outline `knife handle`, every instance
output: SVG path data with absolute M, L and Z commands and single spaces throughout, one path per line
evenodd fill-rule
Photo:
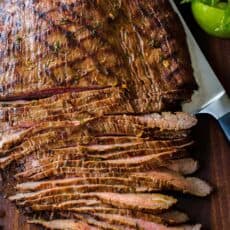
M 228 113 L 222 117 L 218 119 L 219 123 L 223 130 L 226 136 L 226 137 L 230 143 L 230 112 Z
M 215 100 L 207 106 L 202 110 L 198 113 L 204 113 L 212 115 L 218 121 L 226 136 L 226 137 L 230 143 L 230 100 L 229 96 L 225 93 L 223 95 L 216 100 Z

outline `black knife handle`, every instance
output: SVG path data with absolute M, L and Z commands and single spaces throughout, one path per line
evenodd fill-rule
M 218 119 L 219 123 L 223 130 L 226 136 L 226 137 L 230 143 L 230 112 L 228 113 L 222 117 Z

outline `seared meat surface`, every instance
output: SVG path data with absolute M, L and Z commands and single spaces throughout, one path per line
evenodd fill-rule
M 58 0 L 3 0 L 0 4 L 0 171 L 3 183 L 0 193 L 15 203 L 21 213 L 27 216 L 29 224 L 37 224 L 49 229 L 74 229 L 90 230 L 98 229 L 133 230 L 200 229 L 200 225 L 188 225 L 189 216 L 175 208 L 177 201 L 169 192 L 173 191 L 203 197 L 208 195 L 211 191 L 210 185 L 201 179 L 191 176 L 198 168 L 198 162 L 192 158 L 194 143 L 191 134 L 191 129 L 197 122 L 196 117 L 182 112 L 176 112 L 182 102 L 189 101 L 193 92 L 197 86 L 192 74 L 190 59 L 182 26 L 167 0 Z
M 174 13 L 166 0 L 156 1 L 140 1 L 118 0 L 108 1 L 104 0 L 52 1 L 41 1 L 26 0 L 13 2 L 6 0 L 1 3 L 0 21 L 1 29 L 0 51 L 1 67 L 0 84 L 1 88 L 0 97 L 3 100 L 39 98 L 71 91 L 81 91 L 91 89 L 99 89 L 114 86 L 127 87 L 129 96 L 136 100 L 135 105 L 138 109 L 147 111 L 154 108 L 140 108 L 147 98 L 149 104 L 153 104 L 160 100 L 165 100 L 162 105 L 190 99 L 191 94 L 196 85 L 192 76 L 192 71 L 185 42 L 183 30 Z

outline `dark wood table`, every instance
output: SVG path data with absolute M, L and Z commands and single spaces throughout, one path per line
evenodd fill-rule
M 212 118 L 206 115 L 198 116 L 199 122 L 194 131 L 194 136 L 198 144 L 198 150 L 195 154 L 195 157 L 200 160 L 200 170 L 195 174 L 198 176 L 210 182 L 214 187 L 214 191 L 211 196 L 202 199 L 189 196 L 179 196 L 179 200 L 178 208 L 187 212 L 191 217 L 192 221 L 201 223 L 204 227 L 204 229 L 223 230 L 230 230 L 230 147 L 225 138 L 216 121 Z M 200 46 L 220 80 L 226 89 L 229 94 L 230 92 L 230 40 L 226 40 L 214 38 L 207 35 L 197 26 L 192 17 L 188 6 L 182 6 L 181 8 L 186 20 L 191 28 Z M 0 226 L 4 226 L 4 230 L 34 230 L 38 228 L 25 224 L 25 218 L 19 215 L 14 206 L 4 199 L 0 199 L 0 207 L 5 210 L 5 216 L 2 218 L 0 212 Z

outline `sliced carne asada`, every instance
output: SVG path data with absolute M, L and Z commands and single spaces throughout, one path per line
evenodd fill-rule
M 185 225 L 189 219 L 185 213 L 171 209 L 178 202 L 173 196 L 160 194 L 172 191 L 203 197 L 208 195 L 212 189 L 208 183 L 196 177 L 186 176 L 195 172 L 198 168 L 198 162 L 192 158 L 194 149 L 191 129 L 197 124 L 197 119 L 192 115 L 180 111 L 182 103 L 190 101 L 193 91 L 197 89 L 186 43 L 186 37 L 180 22 L 168 0 L 92 0 L 49 0 L 29 1 L 18 0 L 0 2 L 0 174 L 2 181 L 1 193 L 16 205 L 19 211 L 26 216 L 31 224 L 37 224 L 47 229 L 94 230 L 98 229 L 127 230 L 189 230 L 199 230 L 201 225 Z
M 160 132 L 158 136 L 166 130 L 176 130 L 174 131 L 188 129 L 194 125 L 195 125 L 196 121 L 193 117 L 184 113 L 171 114 L 169 113 L 164 113 L 161 115 L 155 114 L 140 116 L 130 116 L 126 115 L 112 116 L 105 116 L 98 118 L 87 119 L 83 121 L 66 121 L 44 122 L 23 132 L 18 135 L 17 139 L 10 140 L 3 143 L 0 154 L 4 155 L 9 153 L 9 156 L 0 159 L 0 167 L 4 168 L 13 161 L 19 159 L 24 156 L 29 154 L 34 151 L 54 142 L 54 137 L 50 140 L 46 140 L 43 136 L 47 136 L 51 133 L 58 135 L 78 134 L 78 136 L 93 135 L 100 136 L 100 134 L 107 135 L 117 135 L 140 136 L 147 129 L 153 129 L 153 132 Z M 12 151 L 10 151 L 10 147 L 16 144 L 20 144 Z M 118 124 L 114 122 L 118 120 Z M 172 123 L 169 119 L 172 118 Z

